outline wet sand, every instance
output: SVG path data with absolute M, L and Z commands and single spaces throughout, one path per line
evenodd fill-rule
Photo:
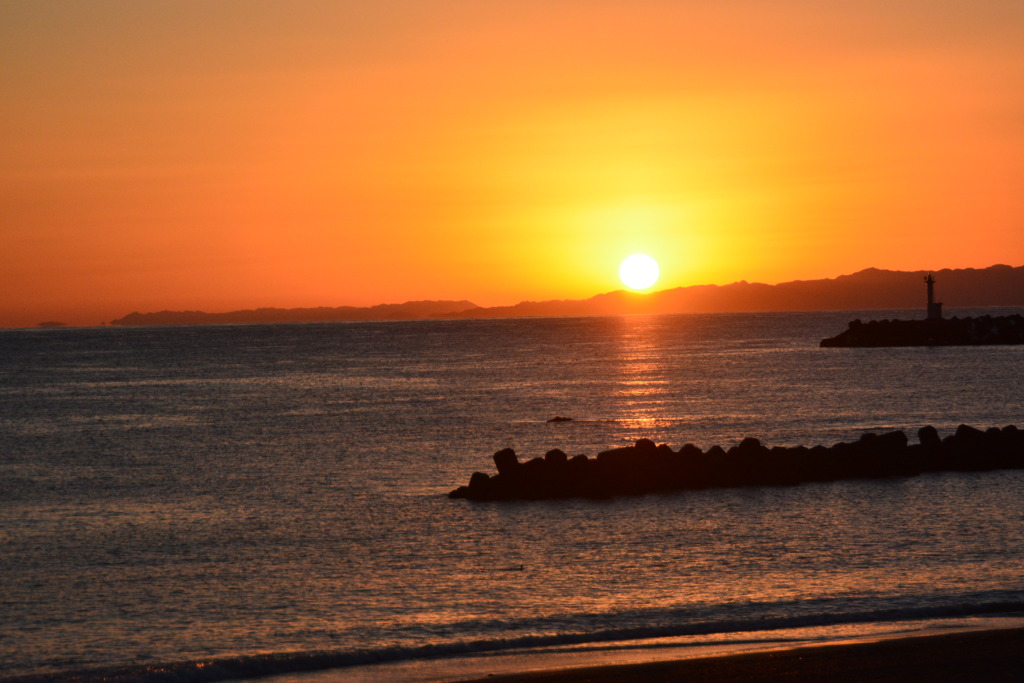
M 849 683 L 865 681 L 880 682 L 929 682 L 984 681 L 988 683 L 1018 683 L 1024 679 L 1024 628 L 978 631 L 822 646 L 664 662 L 644 663 L 490 676 L 474 679 L 480 683 L 606 683 L 626 681 L 746 683 L 770 681 Z

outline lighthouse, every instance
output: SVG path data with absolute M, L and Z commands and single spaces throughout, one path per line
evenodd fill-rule
M 930 272 L 924 279 L 927 286 L 927 320 L 938 320 L 942 319 L 942 303 L 938 303 L 934 301 L 934 285 L 935 281 Z

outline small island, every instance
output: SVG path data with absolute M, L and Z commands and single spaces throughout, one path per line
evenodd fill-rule
M 863 322 L 858 319 L 850 322 L 847 330 L 833 337 L 822 339 L 820 347 L 880 347 L 978 345 L 1007 345 L 1024 343 L 1024 316 L 1019 315 L 1001 316 L 987 316 L 944 319 L 942 312 L 942 304 L 934 301 L 934 279 L 930 273 L 925 279 L 927 287 L 927 317 L 923 320 L 887 320 Z
M 1024 432 L 1013 425 L 983 431 L 961 424 L 954 433 L 941 439 L 935 427 L 928 425 L 918 430 L 919 443 L 911 444 L 903 431 L 864 434 L 855 442 L 826 446 L 766 447 L 757 439 L 749 437 L 727 450 L 715 445 L 706 451 L 690 443 L 676 450 L 643 438 L 631 446 L 607 450 L 592 458 L 582 454 L 569 458 L 561 449 L 554 449 L 522 463 L 513 449 L 507 447 L 492 456 L 498 473 L 473 472 L 468 484 L 452 490 L 448 497 L 480 501 L 537 500 L 583 497 L 597 499 L 657 492 L 753 486 L 781 486 L 859 478 L 910 477 L 926 472 L 1024 469 Z

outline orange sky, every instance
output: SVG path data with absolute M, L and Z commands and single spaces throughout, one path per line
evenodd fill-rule
M 633 252 L 649 252 L 662 266 L 658 288 L 746 280 L 768 282 L 836 276 L 870 266 L 908 270 L 1024 264 L 1024 3 L 999 0 L 903 0 L 899 2 L 616 0 L 482 0 L 104 1 L 0 0 L 0 326 L 33 325 L 45 319 L 92 325 L 138 310 L 364 305 L 420 299 L 468 299 L 482 305 L 589 296 L 618 288 L 619 260 Z

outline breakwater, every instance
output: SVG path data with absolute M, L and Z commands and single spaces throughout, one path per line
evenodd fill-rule
M 544 456 L 521 462 L 513 449 L 507 448 L 493 454 L 497 474 L 473 473 L 467 486 L 461 486 L 450 492 L 449 497 L 481 501 L 555 499 L 577 497 L 599 498 L 667 491 L 753 486 L 779 486 L 857 478 L 907 477 L 927 472 L 956 471 L 977 471 L 1024 468 L 1024 432 L 1013 425 L 983 430 L 963 424 L 943 439 L 932 425 L 918 429 L 918 443 L 911 444 L 903 431 L 864 434 L 856 441 L 826 446 L 764 447 L 757 438 L 747 438 L 728 450 L 716 445 L 705 451 L 690 443 L 676 450 L 643 438 L 631 446 L 603 451 L 593 458 L 581 454 L 570 458 L 560 449 L 549 450 Z
M 878 347 L 1024 344 L 1024 316 L 1016 314 L 1008 316 L 987 316 L 943 319 L 909 320 L 886 320 L 863 322 L 859 319 L 849 322 L 847 330 L 833 337 L 820 341 L 820 347 Z

